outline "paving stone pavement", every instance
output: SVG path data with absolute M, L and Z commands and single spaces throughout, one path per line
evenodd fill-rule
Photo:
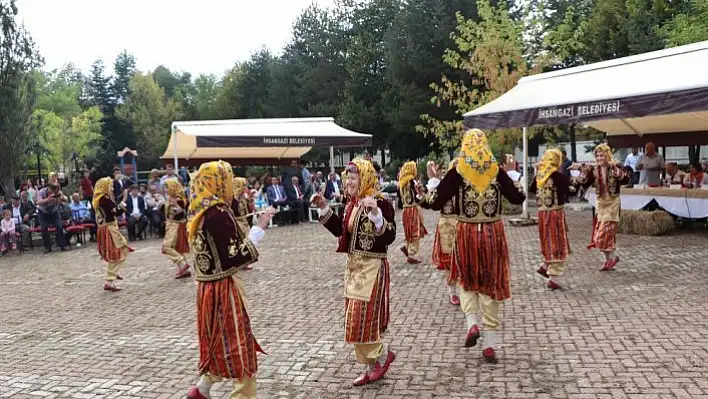
M 448 304 L 442 274 L 429 265 L 406 265 L 396 249 L 403 236 L 390 251 L 392 273 L 391 324 L 385 340 L 399 356 L 384 380 L 364 388 L 353 388 L 349 382 L 362 370 L 355 364 L 352 349 L 343 343 L 343 269 L 346 256 L 334 253 L 335 240 L 318 224 L 269 229 L 261 247 L 261 258 L 252 271 L 243 272 L 255 334 L 269 355 L 259 357 L 258 398 L 684 398 L 708 398 L 708 289 L 708 240 L 705 235 L 683 234 L 660 238 L 619 236 L 621 262 L 617 271 L 600 274 L 601 254 L 585 250 L 591 228 L 590 212 L 567 212 L 574 255 L 569 265 L 568 291 L 548 292 L 535 272 L 540 260 L 536 227 L 506 227 L 512 259 L 512 299 L 504 308 L 501 359 L 497 365 L 482 364 L 479 348 L 464 349 L 465 324 L 462 312 Z M 174 269 L 161 253 L 159 240 L 138 243 L 123 272 L 125 290 L 114 295 L 102 292 L 103 267 L 93 246 L 47 257 L 36 252 L 0 259 L 0 398 L 185 398 L 185 388 L 196 380 L 195 283 L 171 279 Z M 215 385 L 212 397 L 227 398 L 230 385 Z M 421 252 L 429 260 L 433 236 L 425 238 Z M 425 212 L 426 225 L 432 233 L 438 216 Z

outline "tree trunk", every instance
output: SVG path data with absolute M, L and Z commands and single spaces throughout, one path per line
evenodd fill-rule
M 699 145 L 690 145 L 689 147 L 688 145 L 689 163 L 691 164 L 698 163 L 700 160 L 700 154 L 701 146 Z
M 0 175 L 0 188 L 4 192 L 5 200 L 9 202 L 9 200 L 15 193 L 14 176 L 6 171 L 3 171 Z

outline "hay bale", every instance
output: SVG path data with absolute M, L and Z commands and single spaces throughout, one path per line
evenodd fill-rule
M 652 211 L 643 211 L 623 210 L 620 217 L 619 230 L 620 234 L 651 236 L 657 236 L 669 234 L 674 231 L 676 227 L 673 219 L 670 214 L 662 210 Z

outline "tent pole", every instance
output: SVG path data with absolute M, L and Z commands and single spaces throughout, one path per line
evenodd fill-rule
M 524 170 L 522 175 L 524 192 L 527 196 L 529 189 L 528 172 L 529 171 L 528 164 L 528 146 L 527 127 L 523 127 L 522 131 L 523 149 L 523 166 Z M 524 201 L 522 209 L 522 218 L 526 219 L 529 218 L 528 209 L 528 199 Z
M 329 149 L 330 167 L 330 171 L 333 172 L 335 171 L 334 162 L 334 147 L 330 145 Z
M 173 139 L 173 147 L 174 167 L 175 171 L 179 170 L 178 169 L 178 152 L 177 141 L 176 130 L 173 126 L 173 133 L 172 131 Z

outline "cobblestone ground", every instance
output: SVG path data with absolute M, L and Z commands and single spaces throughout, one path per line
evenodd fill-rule
M 616 272 L 600 273 L 601 255 L 585 249 L 590 233 L 590 213 L 569 212 L 570 235 L 575 253 L 569 266 L 568 291 L 548 292 L 534 271 L 540 262 L 536 227 L 507 227 L 513 267 L 513 299 L 505 306 L 501 360 L 497 365 L 481 364 L 479 348 L 463 349 L 465 324 L 463 315 L 448 303 L 441 274 L 428 265 L 405 265 L 399 252 L 392 248 L 392 322 L 386 340 L 399 356 L 385 380 L 362 389 L 349 386 L 360 367 L 355 365 L 351 348 L 343 343 L 343 255 L 333 253 L 335 242 L 318 224 L 269 229 L 254 270 L 242 273 L 247 288 L 255 333 L 269 355 L 260 357 L 259 398 L 631 398 L 708 397 L 708 309 L 708 244 L 706 236 L 683 234 L 661 238 L 619 236 L 621 262 Z M 0 397 L 135 398 L 185 398 L 185 387 L 194 382 L 197 359 L 194 282 L 172 280 L 173 268 L 160 253 L 160 241 L 140 242 L 123 272 L 125 291 L 110 295 L 101 290 L 104 270 L 93 247 L 47 256 L 36 253 L 0 259 Z M 216 385 L 213 393 L 215 398 L 227 398 L 230 386 Z M 433 238 L 425 238 L 422 253 L 429 260 Z M 428 229 L 434 232 L 435 214 L 425 213 Z

